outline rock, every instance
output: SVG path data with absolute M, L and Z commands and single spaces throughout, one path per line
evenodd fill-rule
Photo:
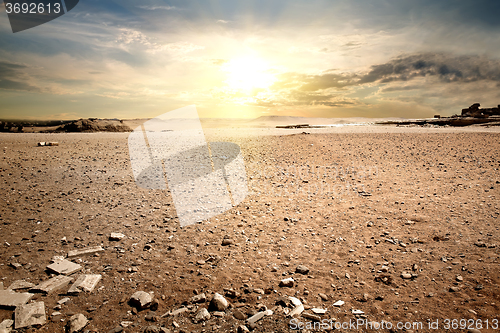
M 37 302 L 18 306 L 15 310 L 15 330 L 22 328 L 30 326 L 40 326 L 46 324 L 46 318 L 44 302 Z
M 81 292 L 88 292 L 88 293 L 92 292 L 102 277 L 100 274 L 93 275 L 87 274 L 83 275 L 80 275 L 73 285 L 69 288 L 68 293 L 69 294 L 77 294 Z
M 367 302 L 371 298 L 369 294 L 365 293 L 364 293 L 360 299 L 358 300 L 362 302 Z
M 321 315 L 326 313 L 327 310 L 325 309 L 316 308 L 312 308 L 311 311 L 316 314 L 321 314 Z
M 457 287 L 453 286 L 449 288 L 449 291 L 452 292 L 458 292 L 460 289 Z
M 154 313 L 156 312 L 151 311 L 145 316 L 145 320 L 148 321 L 155 322 L 159 321 L 159 317 Z
M 203 293 L 201 294 L 193 296 L 190 300 L 192 304 L 193 302 L 194 304 L 198 303 L 202 303 L 206 302 L 207 299 L 205 293 Z
M 227 246 L 232 244 L 235 242 L 232 239 L 228 238 L 224 238 L 222 241 L 222 246 Z
M 139 310 L 148 308 L 150 306 L 153 299 L 151 295 L 151 294 L 148 293 L 143 291 L 136 291 L 131 297 L 129 301 L 131 305 L 136 307 Z
M 345 278 L 350 279 L 350 274 L 349 273 L 345 273 Z
M 236 319 L 240 320 L 244 320 L 248 318 L 247 317 L 244 313 L 237 309 L 233 311 L 233 315 Z
M 210 319 L 210 314 L 206 308 L 203 308 L 199 310 L 194 319 L 195 322 L 198 323 Z
M 237 333 L 246 333 L 250 332 L 248 328 L 244 325 L 239 325 L 237 329 Z
M 477 284 L 475 288 L 475 290 L 479 291 L 477 290 L 481 290 L 485 287 L 481 284 Z
M 307 266 L 302 265 L 298 265 L 295 272 L 301 274 L 305 275 L 309 273 L 309 268 L 305 267 Z
M 329 300 L 328 296 L 326 294 L 320 293 L 319 294 L 320 298 L 324 301 L 325 301 L 325 302 Z
M 10 266 L 17 270 L 18 269 L 22 268 L 22 265 L 18 263 L 14 262 L 13 262 L 9 264 L 11 265 Z
M 121 233 L 111 233 L 109 239 L 111 241 L 119 241 L 124 238 L 125 238 L 125 235 Z
M 302 304 L 300 305 L 295 307 L 288 315 L 289 317 L 293 317 L 297 315 L 300 315 L 304 310 L 304 305 Z
M 64 287 L 70 283 L 74 279 L 68 276 L 60 275 L 52 278 L 41 283 L 33 288 L 32 291 L 45 293 L 49 294 L 59 289 Z
M 352 309 L 352 313 L 355 315 L 360 315 L 364 314 L 364 312 L 360 310 L 354 309 Z
M 467 333 L 481 333 L 481 331 L 477 329 L 468 329 Z
M 341 300 L 340 300 L 336 302 L 332 305 L 338 307 L 339 307 L 345 304 L 345 302 Z
M 26 304 L 34 295 L 35 294 L 29 293 L 17 293 L 13 291 L 9 290 L 0 290 L 0 306 L 5 307 L 11 307 L 11 308 Z
M 211 308 L 217 311 L 223 311 L 227 308 L 229 304 L 227 300 L 221 295 L 217 293 L 216 292 L 210 303 L 210 308 Z
M 67 323 L 67 329 L 69 333 L 74 333 L 78 332 L 84 328 L 87 325 L 88 321 L 86 317 L 83 314 L 79 313 L 70 317 Z
M 19 290 L 30 289 L 34 287 L 35 285 L 32 283 L 22 280 L 16 280 L 6 289 L 15 291 Z
M 180 308 L 169 312 L 168 315 L 173 316 L 177 316 L 181 314 L 189 311 L 190 310 L 186 307 L 182 307 Z
M 100 246 L 95 246 L 97 247 L 83 248 L 85 249 L 75 250 L 69 251 L 67 255 L 68 258 L 79 256 L 83 255 L 92 254 L 104 251 L 104 249 Z
M 401 276 L 403 279 L 411 279 L 412 277 L 413 276 L 409 273 L 402 273 Z
M 290 288 L 294 286 L 294 282 L 293 278 L 286 278 L 288 279 L 284 279 L 280 281 L 279 286 L 282 287 L 288 287 Z
M 69 297 L 68 297 L 66 297 L 62 299 L 58 301 L 57 300 L 57 304 L 61 305 L 71 300 L 70 299 Z
M 82 266 L 80 265 L 64 259 L 62 260 L 56 261 L 56 262 L 47 266 L 47 270 L 48 269 L 58 274 L 69 275 L 70 275 L 82 269 Z
M 144 329 L 143 333 L 159 333 L 161 332 L 159 327 L 155 325 L 150 325 L 152 326 L 148 326 Z
M 153 311 L 157 311 L 157 310 L 159 306 L 159 301 L 157 299 L 153 299 L 150 306 L 150 310 Z
M 302 317 L 308 319 L 312 321 L 317 321 L 317 322 L 321 321 L 321 317 L 317 315 L 306 313 L 302 313 Z
M 456 279 L 458 282 L 462 282 L 463 281 L 463 277 L 461 275 L 457 275 Z
M 302 303 L 298 298 L 294 297 L 289 297 L 289 300 L 291 304 L 295 307 L 301 305 Z

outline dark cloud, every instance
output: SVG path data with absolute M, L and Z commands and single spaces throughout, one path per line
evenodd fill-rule
M 13 63 L 5 61 L 0 61 L 0 89 L 11 90 L 34 91 L 40 91 L 39 88 L 33 86 L 26 82 L 25 74 L 22 71 L 28 68 L 28 66 L 20 64 Z

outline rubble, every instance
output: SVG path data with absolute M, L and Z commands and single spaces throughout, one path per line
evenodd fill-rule
M 210 320 L 210 314 L 206 308 L 201 308 L 197 314 L 196 315 L 194 319 L 194 320 L 196 323 L 208 320 L 209 318 Z
M 46 320 L 45 307 L 44 302 L 37 302 L 18 306 L 15 310 L 15 330 L 22 328 L 32 326 L 41 326 L 45 324 Z
M 42 282 L 38 285 L 31 289 L 32 292 L 39 292 L 49 294 L 68 285 L 72 280 L 73 282 L 73 278 L 66 276 L 62 275 L 58 275 L 48 280 Z
M 29 293 L 19 293 L 9 290 L 0 290 L 0 306 L 10 308 L 19 306 L 27 303 L 34 295 L 35 294 Z
M 84 328 L 87 324 L 88 320 L 83 314 L 79 313 L 70 317 L 67 323 L 67 329 L 68 333 L 74 333 L 78 332 Z
M 16 280 L 6 289 L 15 291 L 20 290 L 24 290 L 29 289 L 35 286 L 33 283 L 28 282 L 24 280 Z
M 82 269 L 82 266 L 80 265 L 64 259 L 54 262 L 54 263 L 47 266 L 47 270 L 48 269 L 55 272 L 59 274 L 70 275 Z
M 85 275 L 80 275 L 74 283 L 68 290 L 68 294 L 77 294 L 81 292 L 88 292 L 88 293 L 92 292 L 102 277 L 100 274 L 83 274 Z
M 129 301 L 131 305 L 136 307 L 139 310 L 148 308 L 153 300 L 152 296 L 148 293 L 143 291 L 137 291 L 131 296 Z
M 229 304 L 227 300 L 221 295 L 217 293 L 216 292 L 210 303 L 210 308 L 211 308 L 217 311 L 223 311 L 227 308 Z

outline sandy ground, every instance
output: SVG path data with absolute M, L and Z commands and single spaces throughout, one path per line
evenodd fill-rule
M 315 307 L 328 310 L 320 318 L 329 327 L 358 320 L 392 323 L 394 332 L 432 332 L 461 331 L 482 326 L 481 332 L 493 332 L 499 316 L 499 246 L 500 132 L 498 128 L 409 128 L 382 126 L 347 126 L 331 129 L 283 130 L 261 128 L 247 129 L 204 130 L 208 141 L 230 141 L 240 145 L 244 159 L 250 193 L 242 203 L 222 214 L 201 223 L 180 228 L 170 194 L 166 191 L 140 189 L 135 185 L 130 166 L 126 133 L 58 134 L 0 134 L 1 151 L 0 170 L 0 275 L 5 289 L 15 280 L 24 280 L 37 284 L 51 277 L 46 268 L 53 256 L 64 256 L 71 250 L 101 245 L 105 250 L 99 254 L 74 258 L 87 274 L 102 274 L 102 279 L 93 292 L 74 296 L 58 309 L 57 301 L 67 296 L 67 286 L 50 295 L 35 294 L 33 300 L 44 301 L 48 322 L 40 328 L 22 329 L 18 332 L 61 332 L 71 314 L 83 313 L 90 321 L 83 331 L 96 332 L 143 332 L 147 325 L 173 332 L 236 332 L 241 324 L 251 327 L 244 319 L 264 309 L 274 312 L 255 323 L 254 332 L 287 332 L 300 325 L 314 325 L 307 317 Z M 192 320 L 202 307 L 206 308 L 215 293 L 224 294 L 230 306 L 220 313 L 210 310 L 211 318 L 197 324 Z M 151 292 L 160 303 L 156 311 L 144 310 L 137 312 L 127 301 L 138 290 Z M 286 314 L 294 308 L 285 297 L 296 296 L 303 304 L 306 310 L 293 321 Z M 13 309 L 0 309 L 0 321 L 13 318 Z M 192 304 L 191 296 L 206 293 L 207 302 Z M 110 232 L 121 232 L 127 237 L 119 241 L 109 241 Z M 38 141 L 58 141 L 60 146 L 36 147 Z M 185 306 L 188 310 L 176 316 L 159 316 Z M 280 280 L 294 278 L 294 287 L 279 287 Z M 308 274 L 296 273 L 298 264 L 309 268 Z M 351 332 L 378 331 L 349 326 Z M 231 245 L 221 246 L 224 237 L 234 241 Z M 407 329 L 395 329 L 398 323 L 407 324 Z M 339 307 L 332 305 L 340 299 L 346 303 Z M 355 315 L 352 310 L 361 310 L 365 314 Z

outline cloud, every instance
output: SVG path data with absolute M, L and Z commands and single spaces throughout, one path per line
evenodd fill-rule
M 40 91 L 39 87 L 32 86 L 28 81 L 29 77 L 23 72 L 30 67 L 25 65 L 4 61 L 0 61 L 0 89 L 10 90 L 27 91 Z
M 163 6 L 143 5 L 141 6 L 136 6 L 139 8 L 152 11 L 157 10 L 173 10 L 177 8 L 173 6 Z

